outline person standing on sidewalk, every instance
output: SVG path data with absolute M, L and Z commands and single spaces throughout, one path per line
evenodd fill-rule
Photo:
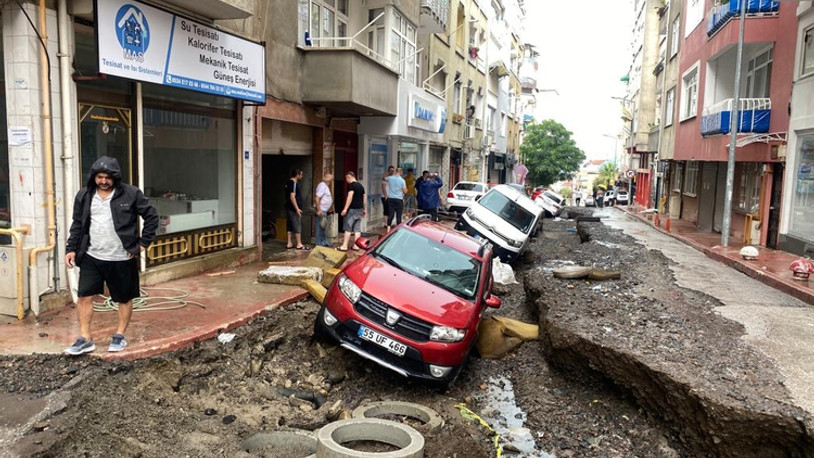
M 287 216 L 287 242 L 286 249 L 296 248 L 298 250 L 310 250 L 308 246 L 303 245 L 301 236 L 302 228 L 302 212 L 303 205 L 302 196 L 299 183 L 303 177 L 303 170 L 296 168 L 292 170 L 291 177 L 287 182 L 285 186 L 285 205 Z M 292 234 L 296 243 L 296 246 L 292 242 Z
M 405 181 L 402 177 L 402 170 L 399 166 L 394 173 L 386 178 L 387 186 L 387 203 L 386 230 L 389 232 L 392 226 L 395 226 L 401 223 L 404 205 L 404 197 L 407 190 L 407 186 Z M 395 223 L 391 223 L 395 218 Z
M 80 337 L 64 352 L 69 355 L 81 355 L 95 350 L 90 328 L 93 311 L 92 297 L 103 292 L 106 283 L 112 300 L 118 303 L 118 327 L 108 348 L 108 352 L 119 352 L 128 345 L 124 335 L 131 319 L 133 307 L 132 300 L 140 296 L 139 273 L 139 256 L 155 238 L 159 220 L 156 210 L 139 188 L 122 182 L 120 165 L 115 158 L 104 156 L 96 160 L 91 167 L 87 184 L 75 197 L 73 217 L 66 246 L 65 264 L 69 268 L 80 266 L 78 290 L 77 312 L 80 326 Z M 138 219 L 140 215 L 144 221 L 140 238 L 138 232 Z
M 365 190 L 362 184 L 357 181 L 354 172 L 348 172 L 346 175 L 346 181 L 348 184 L 348 189 L 346 201 L 340 215 L 344 217 L 344 237 L 342 245 L 336 249 L 340 251 L 348 251 L 357 238 L 361 236 L 361 222 L 366 213 L 366 207 Z M 354 241 L 351 241 L 351 233 L 353 233 Z
M 327 240 L 325 231 L 327 227 L 327 216 L 333 204 L 331 191 L 329 185 L 333 179 L 333 175 L 329 172 L 323 173 L 323 180 L 317 186 L 314 197 L 317 218 L 316 231 L 316 244 L 319 246 L 330 247 L 331 245 Z
M 440 198 L 438 190 L 443 186 L 442 180 L 438 173 L 428 174 L 430 173 L 425 171 L 422 175 L 427 175 L 421 182 L 418 189 L 418 199 L 423 213 L 431 214 L 432 221 L 438 221 L 438 208 L 440 205 Z

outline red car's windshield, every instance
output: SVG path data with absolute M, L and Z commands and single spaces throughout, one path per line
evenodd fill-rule
M 467 300 L 472 300 L 476 297 L 481 271 L 481 262 L 465 253 L 461 252 L 432 240 L 405 228 L 399 228 L 371 252 L 371 256 L 390 264 L 406 272 L 453 293 Z

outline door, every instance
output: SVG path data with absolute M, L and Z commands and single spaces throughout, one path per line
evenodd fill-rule
M 702 232 L 712 232 L 715 206 L 717 175 L 717 163 L 711 162 L 701 162 L 701 184 L 699 192 L 698 229 Z
M 360 181 L 364 177 L 359 177 L 358 162 L 358 137 L 356 134 L 334 130 L 335 154 L 334 193 L 334 205 L 335 209 L 338 214 L 338 224 L 339 232 L 344 232 L 344 219 L 341 215 L 347 194 L 347 183 L 345 179 L 346 172 L 353 172 Z
M 85 185 L 88 171 L 94 162 L 102 156 L 108 156 L 117 159 L 121 168 L 123 182 L 133 184 L 132 167 L 132 139 L 131 112 L 128 108 L 80 104 L 79 109 L 80 134 L 79 143 L 80 169 L 81 177 L 79 182 L 81 187 Z
M 726 189 L 727 164 L 722 162 L 718 164 L 717 171 L 717 178 L 716 201 L 715 205 L 713 229 L 716 232 L 720 233 L 722 230 L 722 224 L 724 212 L 724 205 Z
M 779 232 L 780 208 L 781 205 L 784 168 L 784 163 L 773 163 L 773 169 L 772 184 L 768 222 L 768 228 L 766 245 L 770 248 L 777 249 L 777 245 Z

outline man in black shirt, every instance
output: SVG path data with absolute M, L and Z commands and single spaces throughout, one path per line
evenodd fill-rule
M 299 250 L 309 250 L 310 248 L 302 244 L 301 236 L 302 228 L 301 220 L 302 214 L 302 197 L 299 184 L 303 176 L 303 171 L 295 168 L 292 172 L 290 180 L 286 183 L 285 190 L 285 205 L 287 216 L 287 249 L 295 248 Z M 292 242 L 292 233 L 296 241 L 296 246 Z
M 356 251 L 355 245 L 350 244 L 351 233 L 353 233 L 355 239 L 361 236 L 361 223 L 362 219 L 366 214 L 366 207 L 365 190 L 362 184 L 357 181 L 353 172 L 346 173 L 346 181 L 348 185 L 347 197 L 341 214 L 344 218 L 344 239 L 342 245 L 336 249 L 340 251 L 347 251 L 351 246 Z

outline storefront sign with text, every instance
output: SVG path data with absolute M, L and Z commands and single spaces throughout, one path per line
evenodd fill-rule
M 239 99 L 260 102 L 265 102 L 265 50 L 264 46 L 197 22 L 150 6 L 134 0 L 96 0 L 98 60 L 99 72 L 135 80 L 182 88 Z

